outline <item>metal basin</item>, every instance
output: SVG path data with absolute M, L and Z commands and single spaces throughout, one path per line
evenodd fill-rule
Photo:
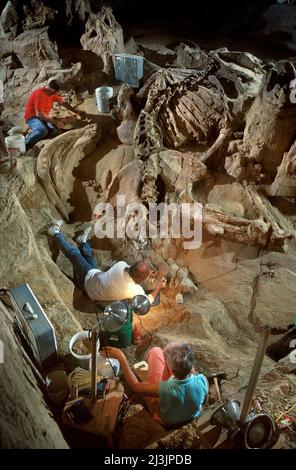
M 260 449 L 269 448 L 274 436 L 275 430 L 275 425 L 273 419 L 269 415 L 265 414 L 259 414 L 254 416 L 251 420 L 248 420 L 245 432 L 245 447 L 248 449 Z
M 240 416 L 240 403 L 236 400 L 231 400 L 219 407 L 216 411 L 211 418 L 211 424 L 221 426 L 227 429 L 231 430 L 235 430 L 238 428 L 238 424 Z

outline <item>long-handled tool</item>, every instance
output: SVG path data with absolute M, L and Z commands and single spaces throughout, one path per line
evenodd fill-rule
M 218 382 L 218 378 L 216 377 L 213 378 L 213 379 L 215 387 L 217 392 L 218 400 L 219 401 L 221 402 L 221 396 Z
M 209 383 L 214 383 L 218 398 L 218 401 L 222 402 L 221 401 L 221 396 L 220 392 L 219 383 L 222 379 L 226 381 L 227 377 L 226 373 L 213 373 L 208 376 Z
M 218 399 L 221 403 L 222 399 L 221 398 L 220 388 L 220 384 L 221 380 L 232 380 L 238 376 L 239 370 L 240 369 L 238 369 L 236 374 L 232 377 L 230 379 L 226 373 L 214 373 L 207 376 L 210 385 L 212 382 L 215 386 L 216 391 L 217 393 Z

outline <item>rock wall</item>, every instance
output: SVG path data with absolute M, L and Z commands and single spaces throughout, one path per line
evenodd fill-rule
M 36 68 L 42 61 L 51 60 L 58 60 L 57 46 L 49 40 L 47 29 L 46 27 L 38 30 L 34 30 L 26 31 L 18 36 L 16 39 L 12 40 L 1 38 L 1 55 L 8 55 L 15 54 L 23 66 L 23 67 Z
M 13 312 L 0 299 L 0 339 L 3 343 L 4 349 L 4 362 L 0 364 L 0 449 L 7 449 L 17 448 L 22 449 L 64 449 L 68 447 L 59 428 L 45 402 L 44 397 L 30 366 L 27 361 L 13 330 Z
M 296 51 L 296 37 L 295 28 L 296 10 L 294 2 L 281 2 L 282 4 L 275 3 L 269 6 L 264 12 L 262 16 L 266 24 L 264 31 L 265 34 L 272 39 L 279 42 L 281 44 L 285 44 L 292 51 Z
M 50 214 L 48 210 L 48 201 L 41 187 L 37 182 L 32 160 L 20 167 L 20 174 L 15 175 L 10 182 L 1 177 L 0 194 L 0 217 L 2 229 L 2 234 L 0 270 L 2 287 L 15 287 L 23 283 L 28 283 L 37 297 L 55 327 L 59 348 L 59 354 L 68 354 L 68 346 L 71 336 L 82 328 L 73 315 L 71 309 L 72 305 L 71 298 L 73 291 L 73 285 L 60 271 L 51 259 L 51 253 L 48 249 L 48 243 L 44 231 L 50 220 Z M 56 284 L 53 279 L 59 280 Z

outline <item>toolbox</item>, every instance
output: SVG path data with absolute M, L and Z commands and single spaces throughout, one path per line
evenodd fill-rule
M 42 369 L 46 369 L 52 366 L 58 359 L 57 350 L 57 346 L 54 328 L 28 284 L 24 284 L 10 290 L 10 296 L 16 315 L 16 319 L 23 338 L 31 351 L 38 365 Z

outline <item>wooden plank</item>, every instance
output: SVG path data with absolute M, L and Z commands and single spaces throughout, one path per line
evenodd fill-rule
M 82 397 L 84 402 L 93 416 L 91 420 L 83 424 L 78 425 L 74 425 L 68 417 L 66 412 L 67 408 L 67 403 L 62 414 L 62 422 L 67 425 L 74 427 L 75 429 L 94 434 L 109 437 L 114 431 L 120 405 L 123 399 L 124 389 L 123 385 L 117 380 L 113 379 L 109 379 L 110 387 L 109 391 L 104 399 L 99 399 L 94 402 L 89 398 Z

